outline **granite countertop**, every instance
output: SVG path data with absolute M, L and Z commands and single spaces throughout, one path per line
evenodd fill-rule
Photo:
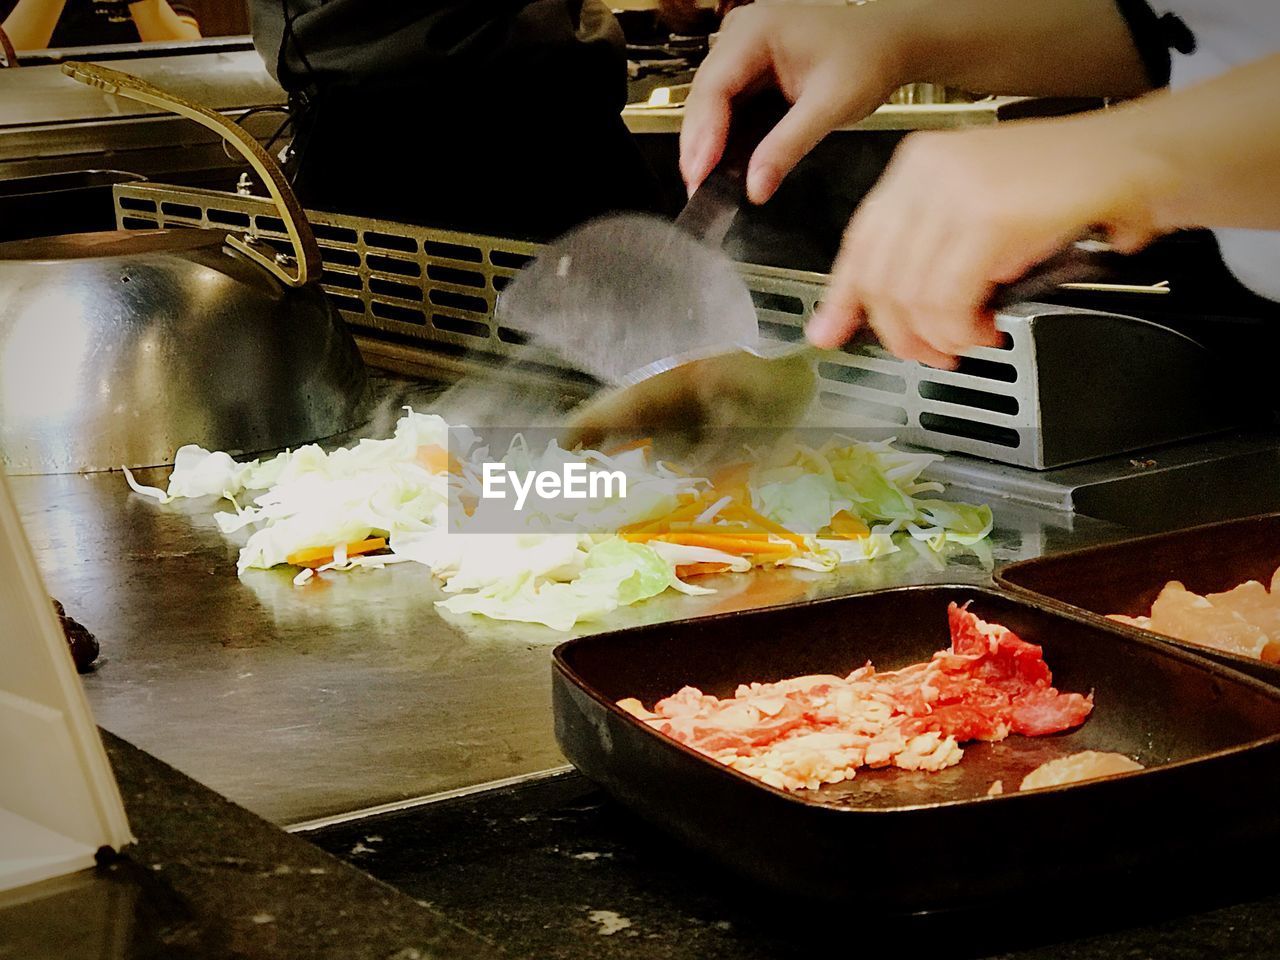
M 1112 888 L 1086 890 L 1072 903 L 1043 903 L 1032 890 L 1016 902 L 999 902 L 979 911 L 923 915 L 874 915 L 799 902 L 750 884 L 630 814 L 578 774 L 574 773 L 309 832 L 313 841 L 474 930 L 516 956 L 548 960 L 588 957 L 615 960 L 798 960 L 830 954 L 835 943 L 854 955 L 1015 960 L 1191 960 L 1271 960 L 1280 955 L 1280 886 L 1267 853 L 1257 850 L 1236 851 L 1237 870 L 1123 876 Z M 875 870 L 875 864 L 850 862 L 850 870 Z M 968 855 L 981 855 L 981 843 L 968 845 Z M 1051 860 L 1052 850 L 1027 852 Z
M 407 896 L 272 825 L 118 738 L 103 734 L 137 842 L 121 856 L 104 858 L 96 869 L 0 894 L 0 958 L 7 960 L 65 960 L 74 956 L 104 960 L 266 958 L 282 960 L 427 960 L 431 958 L 484 958 L 499 955 L 488 942 Z
M 884 916 L 823 909 L 751 885 L 628 814 L 578 774 L 563 774 L 302 833 L 288 834 L 110 734 L 103 735 L 138 841 L 121 856 L 107 858 L 95 869 L 0 895 L 0 959 L 33 960 L 88 956 L 110 960 L 246 958 L 377 960 L 480 960 L 501 955 L 539 960 L 598 957 L 602 960 L 801 960 L 840 942 L 863 953 L 1001 960 L 1110 960 L 1116 958 L 1271 960 L 1280 954 L 1280 891 L 1271 850 L 1239 850 L 1240 870 L 1197 877 L 1135 877 L 1125 892 L 1083 891 L 1080 901 L 1045 905 L 1030 890 L 1025 900 L 961 914 Z

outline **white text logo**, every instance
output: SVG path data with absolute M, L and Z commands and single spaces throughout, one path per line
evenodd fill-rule
M 559 472 L 553 470 L 531 471 L 521 474 L 509 469 L 502 462 L 487 462 L 483 464 L 481 498 L 486 499 L 508 499 L 508 485 L 515 494 L 515 510 L 522 510 L 531 491 L 542 500 L 560 498 L 574 500 L 626 497 L 626 474 L 621 471 L 610 471 L 590 467 L 584 463 L 566 463 Z

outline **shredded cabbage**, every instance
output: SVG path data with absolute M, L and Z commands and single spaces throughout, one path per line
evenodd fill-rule
M 948 541 L 970 546 L 988 536 L 993 528 L 993 516 L 989 507 L 916 497 L 921 493 L 943 491 L 940 483 L 919 481 L 922 471 L 942 458 L 933 454 L 911 454 L 894 449 L 889 441 L 867 443 L 833 440 L 817 449 L 799 445 L 756 473 L 752 486 L 754 506 L 771 519 L 797 532 L 818 536 L 820 544 L 822 531 L 841 510 L 858 517 L 874 531 L 863 547 L 839 551 L 841 555 L 861 559 L 889 552 L 885 546 L 875 544 L 875 532 L 887 524 L 889 534 L 902 530 L 939 550 Z
M 441 607 L 455 613 L 478 613 L 494 619 L 540 623 L 558 630 L 570 630 L 576 623 L 599 619 L 619 608 L 656 596 L 671 586 L 691 594 L 712 592 L 679 581 L 669 563 L 648 546 L 611 538 L 593 546 L 587 553 L 581 572 L 569 579 L 541 579 L 525 572 L 494 582 L 475 592 L 460 594 L 439 603 Z

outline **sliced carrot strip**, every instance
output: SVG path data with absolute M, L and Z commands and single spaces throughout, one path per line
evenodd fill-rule
M 334 552 L 332 547 L 315 547 L 297 551 L 286 556 L 286 562 L 295 566 L 316 568 L 334 560 Z M 386 548 L 386 539 L 381 537 L 371 537 L 364 540 L 348 544 L 346 550 L 348 557 L 371 553 Z
M 720 468 L 713 473 L 710 478 L 713 488 L 721 495 L 728 495 L 740 499 L 745 498 L 747 492 L 749 477 L 753 464 L 745 461 L 738 463 L 730 464 Z
M 672 521 L 669 525 L 671 531 L 682 531 L 729 535 L 734 536 L 752 536 L 767 537 L 769 532 L 741 523 L 698 523 L 691 521 Z
M 731 517 L 740 516 L 756 524 L 766 530 L 787 540 L 792 543 L 799 549 L 803 549 L 804 544 L 803 537 L 765 516 L 746 504 L 736 502 L 723 510 L 726 516 Z
M 797 551 L 793 544 L 781 544 L 761 538 L 754 539 L 722 535 L 686 532 L 670 532 L 655 534 L 636 533 L 624 535 L 625 539 L 637 542 L 656 540 L 685 545 L 706 547 L 737 555 L 750 556 L 757 554 L 776 554 L 780 556 L 788 556 Z
M 664 516 L 651 520 L 625 526 L 619 529 L 621 533 L 632 533 L 659 532 L 668 528 L 672 522 L 694 518 L 706 508 L 706 504 L 698 498 L 677 508 Z
M 731 569 L 731 564 L 719 562 L 694 562 L 686 564 L 678 565 L 675 570 L 676 576 L 682 579 L 698 576 L 724 572 Z
M 857 539 L 869 536 L 871 531 L 867 524 L 859 518 L 842 509 L 831 520 L 830 527 L 834 538 Z

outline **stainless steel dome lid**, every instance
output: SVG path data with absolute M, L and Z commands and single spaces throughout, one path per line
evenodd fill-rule
M 278 167 L 246 132 L 204 107 L 171 96 L 134 77 L 96 65 L 68 63 L 63 72 L 99 88 L 170 109 L 222 133 L 248 159 L 275 201 L 294 249 L 290 256 L 252 238 L 198 230 L 108 232 L 16 241 L 0 245 L 0 459 L 10 473 L 63 473 L 171 463 L 177 447 L 186 442 L 236 452 L 271 450 L 312 441 L 356 426 L 367 382 L 364 367 L 348 329 L 313 279 L 320 272 L 320 252 L 300 207 Z
M 88 234 L 0 244 L 0 455 L 9 473 L 62 473 L 170 463 L 178 446 L 190 442 L 233 452 L 263 451 L 308 442 L 355 426 L 366 377 L 352 338 L 326 296 L 314 285 L 290 289 L 256 264 L 226 247 L 222 234 L 193 230 Z

